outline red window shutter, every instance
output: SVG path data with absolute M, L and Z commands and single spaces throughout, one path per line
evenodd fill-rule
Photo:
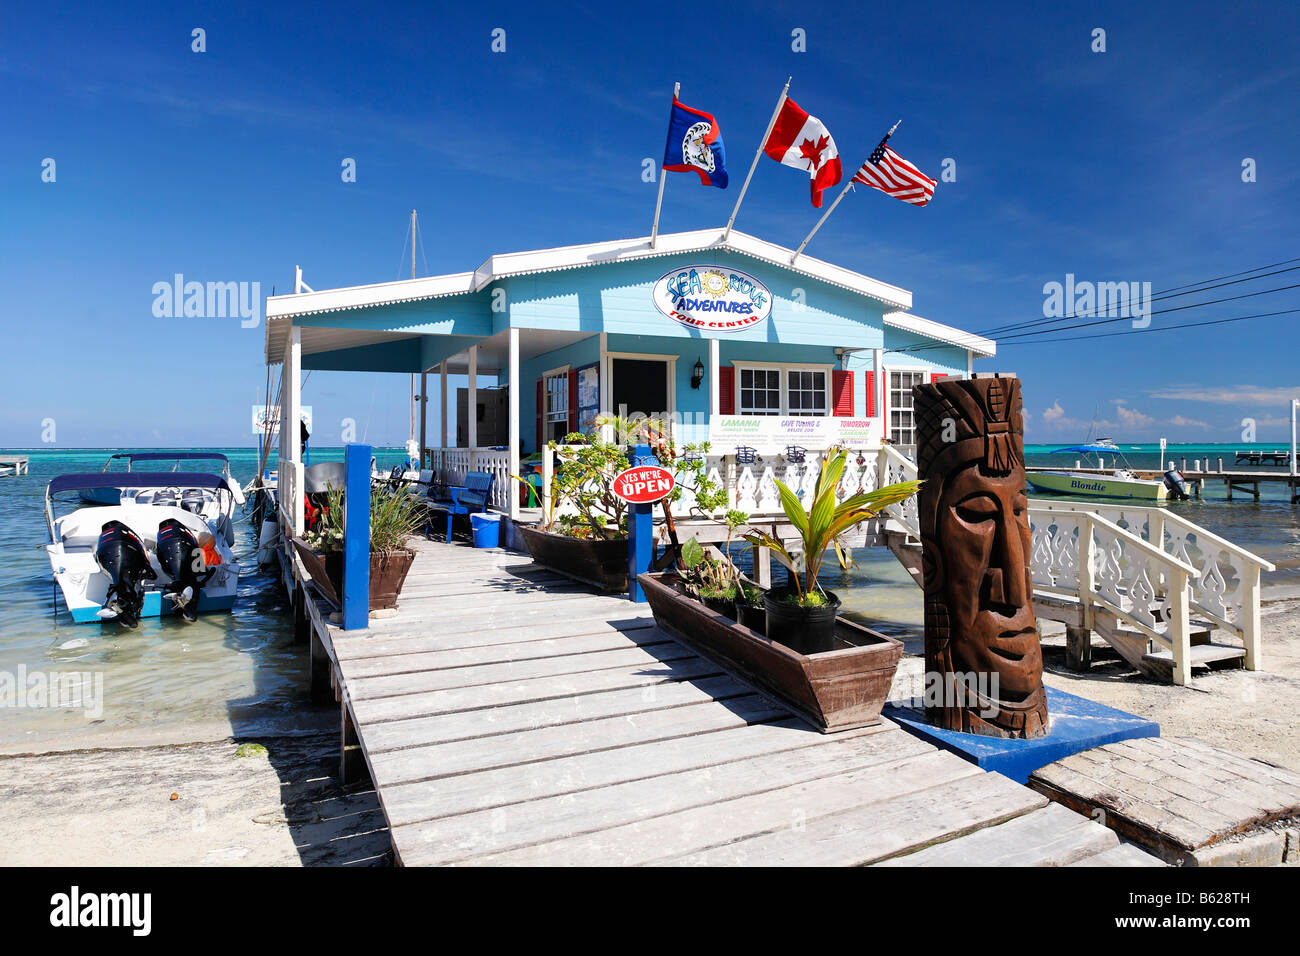
M 720 414 L 727 415 L 735 414 L 735 366 L 720 366 L 719 371 L 719 388 L 720 392 L 719 409 Z
M 536 384 L 536 448 L 539 452 L 544 445 L 544 431 L 543 427 L 544 415 L 544 384 L 543 379 L 539 378 Z
M 853 390 L 854 372 L 846 370 L 832 370 L 832 393 L 833 415 L 839 417 L 852 417 L 854 410 Z
M 875 394 L 874 385 L 875 371 L 866 371 L 864 374 L 865 401 L 866 417 L 870 418 L 875 416 Z
M 579 432 L 578 409 L 578 373 L 576 369 L 570 369 L 568 375 L 568 427 L 570 432 Z

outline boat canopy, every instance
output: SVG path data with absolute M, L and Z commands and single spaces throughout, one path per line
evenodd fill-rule
M 1066 453 L 1106 453 L 1119 451 L 1118 447 L 1112 443 L 1093 443 L 1066 447 L 1053 450 L 1051 454 Z
M 118 473 L 102 472 L 76 473 L 57 476 L 50 481 L 47 487 L 47 496 L 63 491 L 102 488 L 120 488 L 126 485 L 132 488 L 166 488 L 171 487 L 225 489 L 231 490 L 227 479 L 216 474 L 193 472 L 144 472 Z
M 229 460 L 224 454 L 213 452 L 136 452 L 132 453 L 117 453 L 111 456 L 109 461 L 126 458 L 131 462 L 142 461 L 171 461 L 212 459 L 219 460 L 228 464 Z

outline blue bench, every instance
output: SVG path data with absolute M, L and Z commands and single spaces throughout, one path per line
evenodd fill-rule
M 448 489 L 450 496 L 449 500 L 429 502 L 429 517 L 426 527 L 426 535 L 431 533 L 433 514 L 446 515 L 446 541 L 451 542 L 454 516 L 467 515 L 487 511 L 494 479 L 489 472 L 471 471 L 466 474 L 464 486 L 453 486 Z

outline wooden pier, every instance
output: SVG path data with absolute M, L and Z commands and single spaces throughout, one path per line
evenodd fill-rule
M 29 462 L 29 456 L 0 455 L 0 476 L 19 476 L 28 474 Z
M 1111 831 L 1076 813 L 1063 825 L 1060 809 L 1032 790 L 936 748 L 889 723 L 826 736 L 657 628 L 647 607 L 573 583 L 533 564 L 527 555 L 416 539 L 417 554 L 396 615 L 349 633 L 330 623 L 330 609 L 295 558 L 285 556 L 285 583 L 291 588 L 300 638 L 311 641 L 313 697 L 340 706 L 342 767 L 345 780 L 372 779 L 390 827 L 395 860 L 403 865 L 484 864 L 855 865 L 899 859 L 925 848 L 938 859 L 1053 865 L 1133 862 Z

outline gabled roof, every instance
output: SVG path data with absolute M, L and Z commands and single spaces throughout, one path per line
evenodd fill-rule
M 892 310 L 886 314 L 887 324 L 991 355 L 992 342 L 928 320 L 915 319 L 904 312 L 912 306 L 911 292 L 828 262 L 805 255 L 793 259 L 794 251 L 734 230 L 724 242 L 720 228 L 660 235 L 652 249 L 649 236 L 492 256 L 472 272 L 274 296 L 266 300 L 266 336 L 268 361 L 279 361 L 286 318 L 478 293 L 494 282 L 504 278 L 705 251 L 728 251 L 753 258 L 880 301 Z

